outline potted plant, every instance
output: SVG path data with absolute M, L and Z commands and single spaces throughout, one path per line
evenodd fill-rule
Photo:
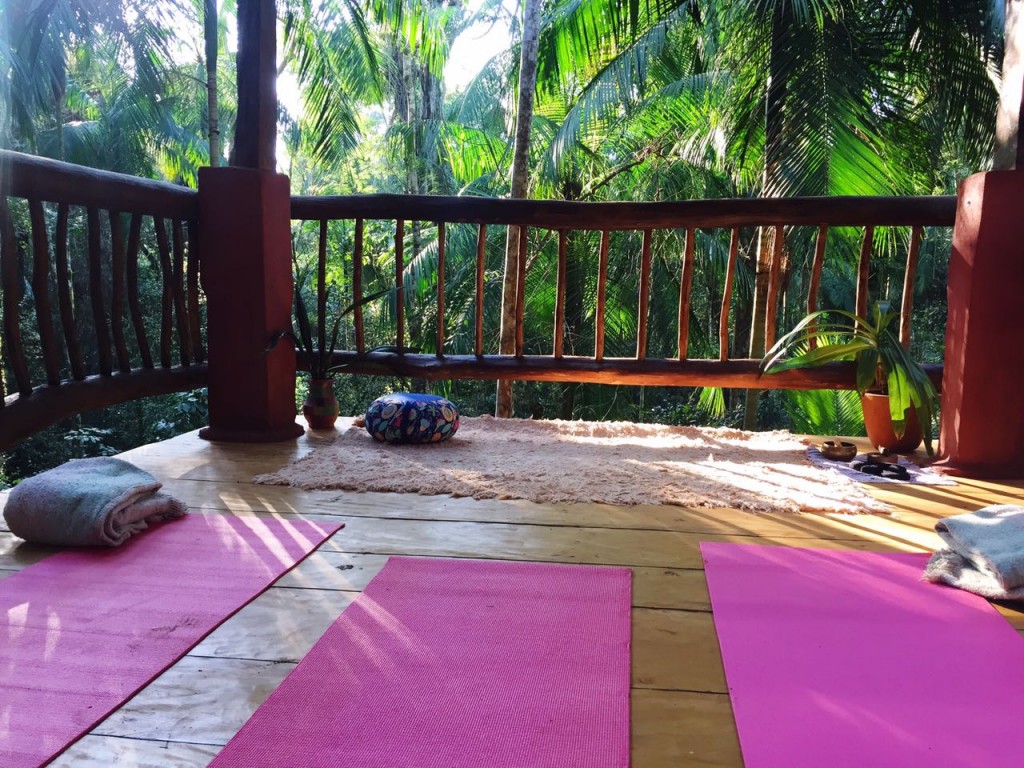
M 890 327 L 898 316 L 888 302 L 879 302 L 868 319 L 844 310 L 822 310 L 808 314 L 788 333 L 781 338 L 763 358 L 760 367 L 762 374 L 800 368 L 809 368 L 835 361 L 851 360 L 855 363 L 857 391 L 860 395 L 868 437 L 882 452 L 910 452 L 919 445 L 923 436 L 928 454 L 933 456 L 932 437 L 932 418 L 936 410 L 938 395 L 926 372 L 908 353 Z
M 300 271 L 296 265 L 294 296 L 295 318 L 295 329 L 277 333 L 272 340 L 271 348 L 282 336 L 292 339 L 299 354 L 304 358 L 310 377 L 308 393 L 301 410 L 311 429 L 332 429 L 339 414 L 339 405 L 334 392 L 334 375 L 343 366 L 332 366 L 332 360 L 339 336 L 342 319 L 357 308 L 395 290 L 387 288 L 363 297 L 358 301 L 338 311 L 331 322 L 328 318 L 331 305 L 331 286 L 327 286 L 322 309 L 319 303 L 315 318 L 311 318 L 304 295 L 309 277 L 309 271 Z

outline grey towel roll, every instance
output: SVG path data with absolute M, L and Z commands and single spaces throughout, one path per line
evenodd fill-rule
M 152 522 L 183 516 L 188 510 L 181 501 L 157 491 L 162 486 L 152 475 L 123 460 L 107 457 L 71 461 L 23 481 L 11 491 L 4 512 L 4 517 L 12 533 L 31 542 L 67 546 L 117 546 Z
M 933 555 L 928 564 L 924 576 L 927 580 L 949 584 L 994 599 L 1020 599 L 1024 594 L 1024 507 L 1015 505 L 993 505 L 973 512 L 943 519 L 936 524 L 935 529 L 947 546 Z

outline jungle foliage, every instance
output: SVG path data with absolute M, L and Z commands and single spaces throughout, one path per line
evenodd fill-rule
M 539 34 L 536 97 L 530 117 L 530 198 L 586 201 L 813 195 L 950 194 L 962 176 L 990 165 L 1002 34 L 989 0 L 726 0 L 544 0 Z M 296 194 L 394 193 L 503 196 L 509 192 L 521 28 L 518 9 L 495 0 L 472 4 L 432 0 L 280 0 L 279 66 L 284 83 L 294 83 L 295 105 L 280 111 L 281 163 Z M 204 0 L 17 0 L 0 6 L 0 147 L 192 186 L 210 158 L 210 104 L 216 105 L 221 163 L 229 162 L 234 119 L 234 0 L 222 0 L 214 23 L 204 25 Z M 205 416 L 201 392 L 86 413 L 21 445 L 6 455 L 2 479 L 15 480 L 75 455 L 123 449 L 201 425 Z M 692 423 L 740 423 L 744 399 L 727 391 L 713 417 L 690 390 L 524 383 L 515 385 L 515 415 Z M 409 345 L 428 352 L 435 350 L 437 230 L 415 222 L 406 231 L 404 276 Z M 927 231 L 916 280 L 913 354 L 924 362 L 941 362 L 949 232 Z M 727 233 L 698 232 L 690 356 L 717 357 L 717 318 L 728 250 Z M 476 229 L 454 225 L 447 228 L 446 352 L 471 352 Z M 612 236 L 605 354 L 632 354 L 635 341 L 639 233 Z M 566 352 L 586 354 L 593 349 L 597 234 L 578 231 L 570 238 Z M 842 395 L 786 393 L 760 398 L 758 424 L 832 433 L 859 428 Z M 531 231 L 525 339 L 528 352 L 550 349 L 557 237 Z M 731 355 L 743 358 L 758 346 L 750 331 L 764 305 L 756 275 L 761 252 L 758 231 L 742 230 L 730 333 Z M 458 35 L 489 25 L 508 26 L 512 45 L 493 54 L 470 84 L 449 93 L 443 73 Z M 789 329 L 803 314 L 815 231 L 788 231 L 779 329 Z M 831 230 L 820 303 L 823 308 L 851 308 L 859 232 Z M 660 232 L 654 242 L 651 317 L 675 317 L 683 232 Z M 874 300 L 898 300 L 909 231 L 879 228 L 876 232 L 870 290 Z M 337 310 L 352 303 L 352 224 L 334 221 L 329 227 L 328 276 Z M 385 289 L 394 279 L 394 228 L 367 223 L 364 293 Z M 497 348 L 505 233 L 493 227 L 486 246 L 487 346 Z M 360 412 L 379 393 L 423 383 L 342 375 L 336 383 L 343 414 Z M 449 382 L 437 387 L 471 414 L 494 411 L 493 383 Z M 394 295 L 367 308 L 368 344 L 388 343 Z M 311 225 L 293 225 L 293 244 L 299 268 L 308 270 L 316 256 L 317 234 Z M 672 327 L 653 323 L 649 355 L 672 355 Z M 218 74 L 211 102 L 207 54 L 216 49 Z M 339 323 L 339 348 L 352 347 L 351 318 Z M 31 288 L 26 282 L 25 317 L 31 312 Z

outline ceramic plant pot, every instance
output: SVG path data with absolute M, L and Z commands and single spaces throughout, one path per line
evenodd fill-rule
M 911 408 L 906 415 L 905 431 L 902 437 L 897 437 L 893 429 L 888 395 L 866 392 L 861 399 L 866 432 L 873 445 L 884 453 L 910 453 L 920 445 L 923 439 L 923 433 L 915 411 Z
M 333 379 L 312 379 L 310 383 L 307 397 L 303 404 L 302 411 L 310 428 L 314 430 L 324 430 L 333 428 L 339 414 L 339 405 L 333 391 Z

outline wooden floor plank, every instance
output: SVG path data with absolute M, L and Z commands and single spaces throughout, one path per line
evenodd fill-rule
M 700 541 L 728 541 L 766 545 L 885 551 L 927 552 L 938 546 L 933 524 L 943 517 L 994 503 L 1024 503 L 1024 482 L 961 481 L 957 486 L 872 486 L 872 493 L 893 507 L 891 516 L 758 515 L 732 510 L 566 504 L 542 505 L 519 501 L 458 499 L 442 496 L 302 490 L 251 483 L 253 475 L 278 468 L 328 442 L 334 434 L 309 434 L 293 442 L 255 445 L 207 443 L 193 433 L 126 453 L 123 457 L 154 473 L 169 492 L 186 501 L 194 512 L 327 519 L 346 524 L 321 549 L 221 627 L 54 763 L 84 767 L 172 765 L 190 768 L 206 765 L 345 607 L 393 555 L 621 565 L 633 569 L 632 658 L 632 756 L 634 768 L 742 767 L 742 763 L 699 551 Z M 0 579 L 46 556 L 53 550 L 23 545 L 0 525 Z M 1024 634 L 1024 608 L 996 606 L 1012 627 Z
M 220 750 L 221 745 L 201 745 L 170 741 L 158 741 L 91 735 L 87 735 L 69 748 L 65 753 L 49 764 L 51 768 L 110 768 L 114 766 L 137 768 L 205 768 Z
M 294 663 L 224 659 L 214 659 L 185 656 L 92 731 L 96 735 L 223 746 L 236 733 L 256 709 L 277 687 L 294 667 Z
M 265 592 L 225 622 L 189 652 L 193 656 L 249 659 L 296 663 L 307 654 L 319 638 L 359 593 L 343 591 L 276 587 Z
M 923 551 L 923 547 L 900 538 L 865 531 L 860 539 L 844 540 L 710 535 L 667 531 L 590 529 L 483 523 L 448 522 L 344 517 L 346 527 L 327 543 L 327 549 L 356 553 L 468 557 L 557 562 L 699 569 L 702 564 L 698 546 L 701 541 L 721 541 L 821 548 L 890 551 Z
M 742 768 L 743 763 L 728 696 L 665 691 L 634 689 L 632 696 L 632 768 Z
M 642 506 L 628 507 L 592 504 L 536 504 L 520 500 L 476 499 L 374 492 L 306 491 L 290 487 L 236 483 L 229 485 L 202 480 L 172 479 L 165 482 L 165 490 L 198 509 L 234 511 L 267 511 L 284 513 L 470 522 L 489 522 L 574 527 L 593 527 L 662 530 L 729 535 L 743 535 L 794 538 L 852 538 L 848 523 L 871 523 L 880 531 L 887 526 L 902 529 L 910 524 L 909 513 L 897 522 L 884 518 L 863 515 L 833 516 L 802 514 L 766 515 L 728 509 L 691 509 L 669 506 Z M 930 532 L 935 519 L 915 513 L 913 526 Z
M 727 694 L 723 665 L 711 613 L 649 609 L 634 609 L 632 642 L 633 674 L 632 683 L 634 688 L 644 688 Z

